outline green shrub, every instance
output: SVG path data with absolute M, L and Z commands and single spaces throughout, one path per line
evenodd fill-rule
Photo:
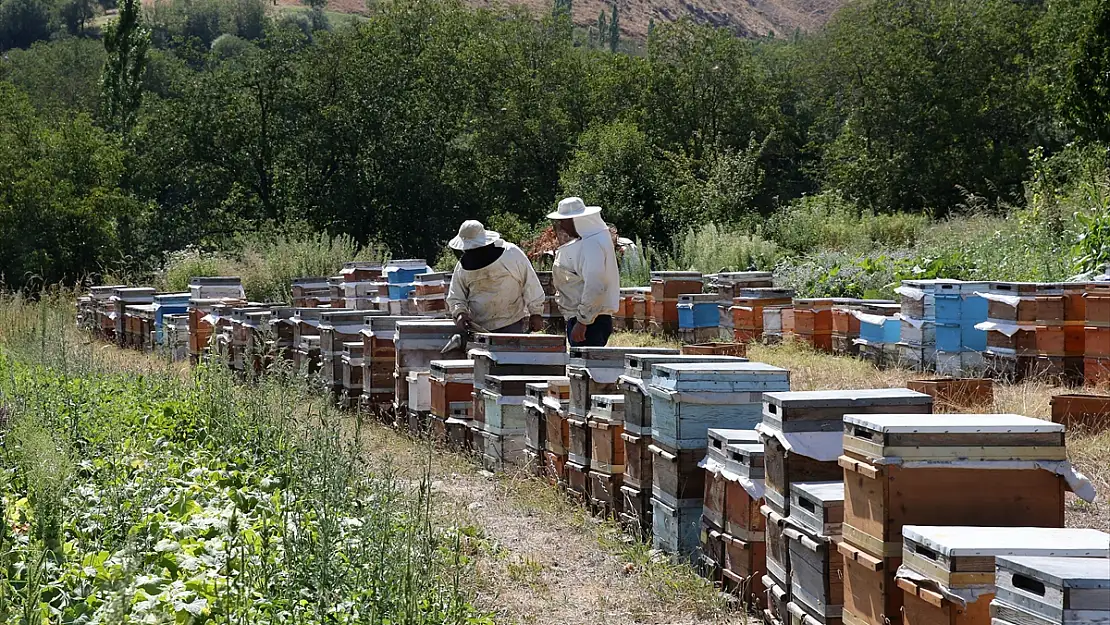
M 877 246 L 890 247 L 911 247 L 929 220 L 927 215 L 920 214 L 900 213 L 876 215 L 857 206 L 834 192 L 828 192 L 798 199 L 775 213 L 766 222 L 762 230 L 768 237 L 790 250 L 801 253 L 822 250 L 851 250 L 864 251 Z
M 748 234 L 710 223 L 696 228 L 689 228 L 683 236 L 675 241 L 675 254 L 673 265 L 676 270 L 690 270 L 712 273 L 724 271 L 772 270 L 781 254 L 778 245 L 755 234 Z

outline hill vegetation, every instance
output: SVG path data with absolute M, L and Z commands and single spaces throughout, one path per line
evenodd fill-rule
M 274 241 L 331 241 L 339 234 L 379 255 L 436 257 L 462 219 L 481 218 L 516 240 L 530 236 L 558 197 L 575 193 L 604 207 L 607 220 L 654 251 L 658 263 L 716 269 L 772 265 L 809 292 L 862 292 L 898 274 L 1057 279 L 1110 260 L 1106 169 L 1109 3 L 1105 0 L 1022 2 L 1007 0 L 865 0 L 845 7 L 820 31 L 783 38 L 740 39 L 725 29 L 683 22 L 655 26 L 641 55 L 575 30 L 565 11 L 473 10 L 451 0 L 401 0 L 379 6 L 358 22 L 330 15 L 319 6 L 281 13 L 255 1 L 164 0 L 142 10 L 130 0 L 101 28 L 88 20 L 71 29 L 64 24 L 65 6 L 45 0 L 0 0 L 0 276 L 13 288 L 117 275 L 148 277 L 183 258 L 211 255 L 236 263 L 258 255 L 283 258 Z M 35 16 L 47 15 L 42 32 L 24 27 Z

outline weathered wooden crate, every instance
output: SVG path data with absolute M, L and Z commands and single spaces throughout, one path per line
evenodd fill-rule
M 1053 422 L 1062 424 L 1069 429 L 1084 429 L 1092 431 L 1097 431 L 1110 427 L 1110 395 L 1076 394 L 1062 394 L 1051 397 L 1051 413 Z
M 527 385 L 533 383 L 546 383 L 550 378 L 537 375 L 525 375 L 521 376 L 486 376 L 484 387 L 480 392 L 485 400 L 484 414 L 482 419 L 490 428 L 523 431 L 525 427 L 525 416 L 524 403 Z
M 728 457 L 728 448 L 733 445 L 758 443 L 759 435 L 753 430 L 737 430 L 710 428 L 708 432 L 708 444 L 706 456 L 701 463 L 705 470 L 705 481 L 703 501 L 703 516 L 714 527 L 724 531 L 729 510 L 728 498 L 729 484 L 733 480 L 727 475 Z M 743 495 L 734 492 L 734 496 L 743 498 L 743 502 L 736 502 L 742 507 L 751 506 L 751 497 L 742 489 Z M 752 537 L 745 533 L 736 536 L 746 540 Z
M 760 363 L 671 363 L 654 365 L 652 381 L 648 389 L 652 397 L 652 436 L 655 441 L 673 448 L 697 449 L 705 448 L 708 428 L 754 429 L 762 417 L 762 393 L 789 390 L 789 374 L 787 370 Z
M 651 490 L 650 485 L 645 489 L 637 488 L 622 482 L 621 490 L 621 506 L 619 516 L 620 523 L 630 534 L 643 538 L 649 537 L 652 531 L 652 517 Z
M 588 418 L 590 445 L 590 467 L 592 471 L 610 475 L 623 474 L 625 467 L 625 450 L 624 441 L 621 436 L 624 427 L 623 410 L 624 395 L 594 395 Z
M 766 574 L 766 541 L 746 541 L 732 536 L 726 532 L 723 538 L 725 559 L 721 572 L 725 588 L 731 593 L 741 599 L 747 607 L 766 609 L 766 594 L 763 590 L 761 578 Z
M 765 616 L 765 622 L 786 625 L 790 623 L 788 607 L 789 601 L 789 587 L 786 581 L 776 579 L 773 573 L 769 570 L 762 578 L 763 584 L 766 589 L 767 603 L 768 607 Z
M 698 552 L 700 540 L 700 522 L 702 510 L 701 505 L 671 505 L 654 496 L 655 491 L 653 489 L 652 506 L 652 521 L 653 547 L 667 553 L 692 561 Z
M 461 417 L 470 415 L 471 395 L 473 391 L 473 360 L 435 360 L 430 363 L 430 379 L 431 413 L 444 419 L 452 416 Z
M 767 567 L 768 573 L 776 580 L 780 580 L 780 586 L 789 591 L 790 570 L 789 547 L 788 539 L 784 533 L 788 526 L 785 517 L 775 512 L 769 507 L 765 505 L 759 510 L 766 520 L 766 534 L 765 532 Z
M 837 546 L 843 558 L 844 581 L 844 603 L 842 617 L 845 625 L 888 625 L 901 623 L 902 591 L 896 586 L 895 575 L 901 563 L 901 556 L 877 558 L 843 540 Z
M 1105 558 L 997 556 L 995 560 L 996 570 L 996 595 L 991 604 L 990 617 L 1001 625 L 1091 625 L 1110 621 L 1110 569 Z
M 583 501 L 587 501 L 589 497 L 589 468 L 573 461 L 569 458 L 564 467 L 564 471 L 566 476 L 566 487 L 567 491 L 570 495 Z
M 483 467 L 490 471 L 501 471 L 512 466 L 522 466 L 524 459 L 524 452 L 523 433 L 511 433 L 503 431 L 497 432 L 484 429 L 478 424 L 472 424 L 471 433 L 474 446 L 481 457 Z
M 573 414 L 584 416 L 590 407 L 590 398 L 595 394 L 613 394 L 621 391 L 615 385 L 626 367 L 628 356 L 633 354 L 642 356 L 676 354 L 677 350 L 666 348 L 582 347 L 570 347 L 567 375 L 571 380 L 570 410 Z
M 1036 296 L 1040 285 L 1036 283 L 994 282 L 988 284 L 987 291 L 979 296 L 988 300 L 988 318 L 994 320 L 1024 323 L 1035 323 L 1037 319 Z
M 695 505 L 701 510 L 705 484 L 705 471 L 699 465 L 705 454 L 705 449 L 672 449 L 653 441 L 648 450 L 653 454 L 652 479 L 652 496 L 674 507 Z
M 568 416 L 566 420 L 568 428 L 568 445 L 567 450 L 569 462 L 576 464 L 588 470 L 591 464 L 591 442 L 590 437 L 592 432 L 587 419 L 573 416 Z
M 1028 528 L 905 526 L 903 566 L 897 576 L 897 585 L 904 593 L 904 624 L 909 625 L 986 625 L 990 623 L 990 603 L 995 594 L 996 572 L 995 555 L 1081 557 L 1100 557 L 1110 564 L 1110 535 L 1096 530 L 1067 528 Z
M 742 481 L 746 479 L 757 488 L 762 485 L 762 445 L 754 443 L 728 445 L 730 459 L 725 463 L 725 471 L 741 479 L 727 479 L 725 486 L 725 500 L 724 531 L 732 537 L 748 542 L 763 542 L 765 535 L 765 516 L 759 511 L 764 502 L 763 497 L 757 497 L 758 493 L 749 491 L 749 486 Z
M 824 624 L 830 619 L 841 619 L 844 600 L 843 571 L 843 558 L 837 547 L 838 538 L 815 536 L 787 526 L 782 532 L 788 541 L 790 568 L 790 592 L 792 602 L 800 606 L 812 617 Z
M 474 362 L 474 384 L 476 389 L 483 389 L 487 376 L 537 376 L 552 377 L 565 375 L 567 358 L 565 352 L 525 351 L 493 351 L 479 347 L 473 347 L 467 350 L 467 354 Z M 508 335 L 479 335 L 483 336 L 496 337 Z
M 824 482 L 796 482 L 791 485 L 789 521 L 812 536 L 827 538 L 841 535 L 844 509 L 844 484 L 842 480 Z
M 820 618 L 815 617 L 807 611 L 801 603 L 793 601 L 786 603 L 786 607 L 790 617 L 789 625 L 842 625 L 843 621 L 841 618 L 826 617 Z
M 705 356 L 680 354 L 673 351 L 668 354 L 645 354 L 637 352 L 626 354 L 624 372 L 618 381 L 618 389 L 625 394 L 625 413 L 626 429 L 635 433 L 650 434 L 651 420 L 651 399 L 646 389 L 651 380 L 652 368 L 655 364 L 678 362 L 744 362 L 747 360 L 728 356 Z
M 524 400 L 525 418 L 525 445 L 527 450 L 537 457 L 541 462 L 537 462 L 537 468 L 542 462 L 542 453 L 546 448 L 546 423 L 545 419 L 546 411 L 543 401 L 547 393 L 547 382 L 542 382 L 526 384 L 526 395 Z
M 595 511 L 600 516 L 617 518 L 620 512 L 623 498 L 621 491 L 622 481 L 622 475 L 601 472 L 591 469 L 589 473 L 589 492 L 590 502 Z
M 782 440 L 778 436 L 763 430 L 761 438 L 764 450 L 765 488 L 765 500 L 767 505 L 778 514 L 784 516 L 789 513 L 789 497 L 790 485 L 796 481 L 812 482 L 817 481 L 834 481 L 842 477 L 843 471 L 836 461 L 827 461 L 814 459 L 801 454 L 788 451 Z
M 747 353 L 747 343 L 709 342 L 708 343 L 684 345 L 681 349 L 683 355 L 702 356 L 722 356 L 740 358 L 746 359 Z
M 544 451 L 544 474 L 553 484 L 565 487 L 566 483 L 566 475 L 565 466 L 567 462 L 567 458 L 566 454 L 560 454 L 550 451 Z
M 653 455 L 650 450 L 652 442 L 650 435 L 640 435 L 624 431 L 620 434 L 624 444 L 625 462 L 624 483 L 638 490 L 650 490 L 653 480 Z
M 559 456 L 566 456 L 569 448 L 569 424 L 565 404 L 561 407 L 553 407 L 549 401 L 545 401 L 545 426 L 546 430 L 545 439 L 545 449 Z
M 720 583 L 722 579 L 721 573 L 725 559 L 724 550 L 724 534 L 720 529 L 707 521 L 703 515 L 699 532 L 699 557 L 697 563 L 702 577 L 714 583 Z

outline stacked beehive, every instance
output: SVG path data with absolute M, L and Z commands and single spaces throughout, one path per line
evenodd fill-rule
M 215 329 L 213 313 L 223 304 L 239 305 L 245 303 L 245 294 L 240 277 L 192 277 L 189 284 L 190 295 L 189 308 L 189 351 L 191 359 L 196 362 L 203 356 L 212 340 Z
M 383 281 L 383 268 L 381 263 L 370 261 L 353 261 L 345 263 L 338 276 L 339 282 L 337 286 L 336 293 L 342 301 L 332 303 L 333 308 L 341 307 L 358 310 L 387 310 L 385 299 L 380 296 L 379 284 Z
M 632 331 L 634 328 L 634 304 L 633 300 L 639 289 L 635 287 L 626 287 L 620 289 L 620 293 L 618 303 L 618 310 L 613 316 L 614 331 Z
M 431 377 L 430 367 L 411 370 L 406 374 L 407 392 L 407 411 L 405 416 L 409 434 L 414 437 L 420 437 L 425 434 L 429 426 L 431 403 Z
M 986 331 L 987 344 L 984 353 L 985 366 L 993 375 L 1010 379 L 1021 379 L 1029 372 L 1037 356 L 1036 345 L 1036 296 L 1038 285 L 1033 283 L 991 282 L 986 292 L 979 292 L 979 296 L 988 301 L 988 320 L 974 327 Z
M 953 332 L 951 327 L 946 326 L 946 331 L 939 336 L 936 315 L 936 301 L 935 294 L 938 285 L 943 284 L 953 285 L 958 283 L 952 280 L 913 280 L 904 282 L 895 290 L 901 296 L 900 323 L 900 340 L 898 344 L 898 364 L 920 371 L 936 367 L 936 351 L 959 351 L 961 342 L 958 331 Z
M 115 288 L 109 298 L 111 309 L 110 318 L 114 324 L 113 335 L 117 344 L 121 347 L 130 347 L 135 341 L 137 321 L 128 322 L 128 307 L 152 304 L 156 292 L 154 288 L 144 287 L 124 287 Z M 137 318 L 139 309 L 132 309 L 132 315 Z M 151 309 L 151 320 L 154 313 Z
M 948 376 L 964 376 L 983 370 L 983 352 L 986 348 L 986 333 L 974 326 L 987 320 L 988 302 L 976 294 L 987 289 L 987 283 L 977 282 L 943 282 L 935 285 L 933 293 L 937 340 L 936 373 Z
M 625 465 L 625 445 L 622 436 L 624 428 L 625 410 L 623 394 L 596 394 L 591 397 L 591 405 L 587 417 L 590 443 L 589 498 L 594 511 L 603 516 L 619 517 L 622 501 L 621 488 Z
M 732 339 L 742 343 L 765 340 L 765 334 L 770 331 L 768 339 L 772 341 L 781 340 L 781 309 L 792 305 L 794 291 L 790 289 L 778 289 L 765 287 L 734 289 L 734 296 L 729 311 L 732 320 L 733 332 Z
M 682 294 L 678 299 L 677 309 L 678 319 L 678 337 L 681 342 L 688 344 L 694 344 L 708 342 L 718 338 L 720 333 L 719 328 L 720 322 L 718 306 L 718 295 L 714 293 Z
M 706 277 L 709 282 L 709 291 L 717 294 L 718 312 L 718 338 L 725 341 L 735 341 L 735 326 L 732 309 L 735 300 L 745 289 L 769 288 L 773 286 L 772 272 L 753 272 L 732 272 L 715 274 Z M 759 339 L 758 335 L 752 339 Z
M 841 391 L 769 392 L 763 398 L 762 421 L 758 427 L 764 447 L 765 479 L 765 505 L 761 511 L 766 517 L 767 576 L 764 581 L 767 589 L 770 614 L 775 621 L 785 623 L 790 620 L 787 604 L 791 599 L 789 545 L 786 530 L 799 530 L 790 519 L 792 485 L 797 482 L 840 481 L 843 473 L 837 461 L 842 451 L 843 419 L 847 413 L 886 412 L 927 413 L 931 411 L 933 399 L 927 395 L 904 389 L 869 389 Z
M 390 315 L 411 315 L 415 313 L 409 309 L 409 295 L 415 291 L 415 280 L 417 275 L 428 273 L 431 271 L 424 259 L 407 259 L 405 260 L 392 260 L 387 263 L 383 271 L 388 287 L 388 310 Z
M 1110 570 L 1110 534 L 1091 529 L 1011 527 L 948 527 L 908 525 L 903 528 L 903 564 L 897 574 L 896 582 L 903 595 L 903 622 L 907 625 L 992 625 L 991 602 L 996 595 L 998 583 L 1009 582 L 1012 589 L 1014 580 L 996 579 L 996 556 L 1022 556 L 1102 558 L 1104 571 Z M 1024 591 L 1043 598 L 1046 589 L 1043 584 L 1024 587 Z M 1078 612 L 1085 607 L 1081 604 L 1066 607 Z M 1022 615 L 1022 611 L 1009 611 L 1011 617 Z M 1039 619 L 1031 618 L 1026 623 L 1037 623 Z M 1017 588 L 1022 586 L 1022 579 L 1017 579 Z M 1097 607 L 1110 609 L 1109 603 Z M 1077 622 L 1095 622 L 1082 618 Z
M 567 461 L 565 468 L 567 487 L 572 494 L 584 500 L 589 498 L 589 480 L 591 445 L 588 417 L 594 395 L 610 395 L 618 393 L 617 382 L 623 372 L 627 355 L 631 353 L 656 354 L 675 354 L 676 350 L 663 348 L 571 347 L 566 374 L 570 381 L 570 396 L 567 420 L 568 432 Z M 623 447 L 623 439 L 619 442 Z
M 761 498 L 761 485 L 727 469 L 730 456 L 729 448 L 738 445 L 758 445 L 759 435 L 754 429 L 709 428 L 707 435 L 706 455 L 698 465 L 705 470 L 699 542 L 703 574 L 713 582 L 722 582 L 726 559 L 726 522 L 731 516 L 742 522 L 748 521 L 752 508 Z M 733 532 L 743 531 L 736 538 L 747 543 L 751 542 L 752 537 L 746 527 L 737 527 L 734 522 Z M 738 481 L 742 488 L 730 490 L 729 484 Z M 742 487 L 747 481 L 748 491 Z M 758 504 L 755 508 L 758 517 Z
M 309 375 L 315 374 L 320 369 L 320 347 L 319 326 L 322 315 L 329 308 L 303 308 L 297 310 L 292 320 L 293 326 L 293 366 Z
M 430 363 L 434 360 L 447 359 L 460 359 L 465 355 L 462 347 L 445 354 L 440 352 L 457 331 L 455 324 L 448 320 L 422 320 L 397 320 L 394 324 L 394 347 L 395 355 L 393 408 L 397 425 L 407 425 L 409 404 L 409 373 L 415 371 L 430 372 Z M 425 397 L 418 397 L 418 409 L 424 406 L 419 402 Z M 430 409 L 430 395 L 427 399 Z
M 168 314 L 163 317 L 163 331 L 164 335 L 163 344 L 164 349 L 172 361 L 176 362 L 188 358 L 189 354 L 189 314 Z
M 92 324 L 94 333 L 99 339 L 111 342 L 116 342 L 116 326 L 114 314 L 114 307 L 111 298 L 116 289 L 125 288 L 127 285 L 111 285 L 107 286 L 91 287 L 90 292 L 91 305 L 93 318 Z
M 636 287 L 635 292 L 632 297 L 632 325 L 631 329 L 638 332 L 647 332 L 651 323 L 652 305 L 652 299 L 651 286 L 647 287 Z
M 562 334 L 565 330 L 565 320 L 562 311 L 558 305 L 556 291 L 552 272 L 537 272 L 537 276 L 545 294 L 544 306 L 542 315 L 544 324 L 544 331 L 553 334 Z
M 564 375 L 567 359 L 564 336 L 543 334 L 477 334 L 467 354 L 474 362 L 472 404 L 470 434 L 476 450 L 486 457 L 488 466 L 498 466 L 505 461 L 519 463 L 523 455 L 524 422 L 523 403 L 526 383 L 544 381 L 551 377 Z M 488 414 L 487 410 L 494 410 L 495 414 Z
M 838 480 L 822 482 L 796 482 L 791 485 L 790 504 L 787 525 L 782 532 L 788 543 L 788 557 L 790 565 L 789 601 L 786 605 L 786 611 L 792 623 L 835 625 L 842 623 L 843 598 L 843 558 L 838 548 L 841 537 L 844 503 L 844 483 Z
M 762 363 L 666 363 L 654 365 L 648 390 L 652 400 L 651 430 L 653 442 L 650 449 L 654 455 L 652 473 L 652 504 L 653 546 L 667 552 L 690 558 L 698 548 L 700 518 L 702 514 L 705 473 L 698 465 L 705 456 L 709 428 L 753 429 L 761 418 L 763 393 L 789 390 L 789 371 Z
M 625 473 L 622 486 L 621 521 L 635 534 L 646 535 L 651 526 L 651 496 L 653 455 L 649 450 L 652 443 L 651 431 L 652 411 L 651 397 L 646 388 L 651 380 L 651 369 L 654 364 L 673 362 L 745 362 L 747 359 L 725 356 L 700 356 L 684 355 L 672 352 L 668 354 L 650 354 L 630 353 L 626 355 L 624 371 L 618 380 L 618 389 L 623 393 L 625 400 L 625 425 L 621 436 L 625 446 Z
M 291 286 L 293 308 L 312 308 L 324 306 L 330 306 L 330 289 L 327 277 L 305 277 L 293 279 Z
M 832 309 L 832 353 L 844 356 L 854 356 L 859 354 L 859 345 L 856 341 L 860 336 L 860 319 L 851 313 L 856 310 L 860 310 L 859 306 L 838 305 Z
M 474 360 L 433 360 L 430 365 L 431 423 L 432 439 L 456 449 L 466 449 L 469 435 L 469 425 L 473 403 L 474 367 Z
M 361 340 L 360 334 L 369 311 L 347 309 L 329 310 L 321 313 L 317 328 L 320 338 L 321 373 L 327 389 L 337 398 L 342 389 L 344 344 Z
M 341 388 L 337 400 L 339 405 L 346 410 L 357 410 L 362 399 L 364 365 L 363 361 L 364 345 L 360 331 L 357 341 L 344 341 L 341 359 Z
M 938 524 L 1013 527 L 1063 527 L 1064 494 L 1068 483 L 1082 498 L 1093 499 L 1093 487 L 1067 465 L 1063 426 L 1018 415 L 845 415 L 844 420 L 844 453 L 838 460 L 844 469 L 845 493 L 843 540 L 839 547 L 844 557 L 844 622 L 848 625 L 881 625 L 901 623 L 903 596 L 894 579 L 903 557 L 902 531 L 905 524 Z
M 230 339 L 228 355 L 229 365 L 233 370 L 243 373 L 248 371 L 257 372 L 261 370 L 265 353 L 264 333 L 269 326 L 270 311 L 268 306 L 248 306 L 244 307 L 233 307 L 230 311 Z
M 285 306 L 276 306 L 271 309 L 270 324 L 270 335 L 267 348 L 273 359 L 278 360 L 292 362 L 293 354 L 294 318 L 297 313 L 297 308 Z
M 555 484 L 565 487 L 565 466 L 568 458 L 569 438 L 568 412 L 570 396 L 570 380 L 565 377 L 548 379 L 547 393 L 542 402 L 544 410 L 544 421 L 546 432 L 544 436 L 543 473 Z
M 154 296 L 154 332 L 153 345 L 162 346 L 165 342 L 165 316 L 170 315 L 180 315 L 187 314 L 191 293 L 163 293 Z
M 655 334 L 675 335 L 678 330 L 678 299 L 680 295 L 701 293 L 703 288 L 703 278 L 700 272 L 652 272 L 650 318 L 647 330 Z
M 995 556 L 996 594 L 990 605 L 991 622 L 997 625 L 1077 625 L 1081 622 L 1094 623 L 1110 623 L 1110 569 L 1105 558 L 1007 556 Z
M 1085 348 L 1084 371 L 1086 383 L 1091 386 L 1110 385 L 1110 283 L 1089 283 L 1084 296 L 1084 302 L 1086 322 L 1085 327 Z
M 852 310 L 851 314 L 859 320 L 859 338 L 853 341 L 859 346 L 859 357 L 880 366 L 897 357 L 897 345 L 900 341 L 901 329 L 900 320 L 897 316 L 901 308 L 900 304 L 880 304 L 862 303 L 858 310 Z
M 836 301 L 830 298 L 794 299 L 792 309 L 783 309 L 783 335 L 785 339 L 791 337 L 820 351 L 832 352 L 832 309 Z
M 418 314 L 426 316 L 447 316 L 446 295 L 450 286 L 451 272 L 431 272 L 414 276 L 414 288 L 410 296 L 410 307 L 414 314 Z
M 720 538 L 723 545 L 722 581 L 725 588 L 751 607 L 761 610 L 766 607 L 766 595 L 763 591 L 762 579 L 766 571 L 766 533 L 765 518 L 760 510 L 763 503 L 765 469 L 763 444 L 756 442 L 740 442 L 727 445 L 724 464 L 718 475 L 724 480 L 724 498 L 723 531 Z
M 363 345 L 362 356 L 363 372 L 362 376 L 363 382 L 361 404 L 364 409 L 375 411 L 383 417 L 387 414 L 386 408 L 392 406 L 396 385 L 395 375 L 396 367 L 396 324 L 401 321 L 419 321 L 420 317 L 392 316 L 368 316 L 363 319 L 365 324 L 360 334 Z
M 1037 357 L 1031 371 L 1039 376 L 1060 381 L 1066 384 L 1082 384 L 1083 378 L 1085 304 L 1085 283 L 1050 283 L 1038 285 L 1036 296 L 1036 329 L 1035 340 Z
M 129 304 L 124 306 L 124 337 L 123 346 L 142 351 L 147 351 L 153 347 L 154 330 L 156 306 L 153 301 L 155 294 L 151 293 L 149 302 Z
M 523 405 L 525 416 L 524 451 L 524 465 L 527 472 L 538 477 L 544 475 L 544 455 L 547 432 L 546 425 L 546 412 L 544 403 L 548 390 L 548 381 L 525 384 L 525 396 Z

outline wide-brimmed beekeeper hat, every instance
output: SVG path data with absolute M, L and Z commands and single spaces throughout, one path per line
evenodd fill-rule
M 586 206 L 583 200 L 578 197 L 569 197 L 559 202 L 557 211 L 551 213 L 546 216 L 550 219 L 568 219 L 597 214 L 601 212 L 601 207 L 595 206 Z
M 485 229 L 484 225 L 480 222 L 476 220 L 466 220 L 460 227 L 457 236 L 450 240 L 448 244 L 450 248 L 463 251 L 482 247 L 497 242 L 501 240 L 499 233 Z

